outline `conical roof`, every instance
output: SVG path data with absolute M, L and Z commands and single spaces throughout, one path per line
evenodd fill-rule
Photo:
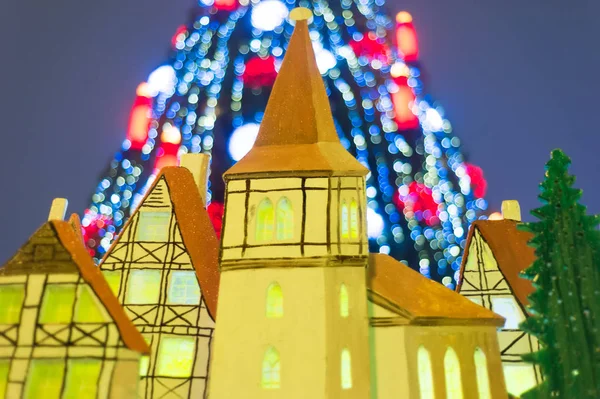
M 277 78 L 275 82 L 255 144 L 248 154 L 225 173 L 225 178 L 232 178 L 232 175 L 274 172 L 318 172 L 325 172 L 329 175 L 364 175 L 369 171 L 342 147 L 336 131 L 325 87 L 317 66 L 306 18 L 310 15 L 309 11 L 296 9 L 291 13 L 293 19 L 295 14 L 298 19 Z

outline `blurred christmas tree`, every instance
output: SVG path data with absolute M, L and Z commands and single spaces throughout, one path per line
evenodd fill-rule
M 526 224 L 519 227 L 536 235 L 530 243 L 535 249 L 537 259 L 524 273 L 524 277 L 532 280 L 536 290 L 529 298 L 531 316 L 520 326 L 523 330 L 536 336 L 544 348 L 523 358 L 540 366 L 544 377 L 544 383 L 525 394 L 522 398 L 600 398 L 600 392 L 600 305 L 600 233 L 597 229 L 599 220 L 596 216 L 586 216 L 586 208 L 578 203 L 582 191 L 571 187 L 576 179 L 568 174 L 570 160 L 561 150 L 553 150 L 551 159 L 546 166 L 546 178 L 541 184 L 540 200 L 545 204 L 531 212 L 540 222 Z
M 311 34 L 320 70 L 325 81 L 339 135 L 345 147 L 372 171 L 367 181 L 369 238 L 372 252 L 387 253 L 416 267 L 424 274 L 452 287 L 469 225 L 486 206 L 484 197 L 486 184 L 481 169 L 466 163 L 450 124 L 444 117 L 443 109 L 424 94 L 418 57 L 417 37 L 410 14 L 401 11 L 394 20 L 383 10 L 384 0 L 286 1 L 204 0 L 194 10 L 191 22 L 178 30 L 172 40 L 173 52 L 170 62 L 160 67 L 139 87 L 126 140 L 98 185 L 92 203 L 83 218 L 88 248 L 95 257 L 101 257 L 127 219 L 157 170 L 163 166 L 176 164 L 178 154 L 185 152 L 204 152 L 212 155 L 209 201 L 215 225 L 219 224 L 224 190 L 221 174 L 250 150 L 256 135 L 271 89 L 293 28 L 286 17 L 290 9 L 299 5 L 314 11 Z

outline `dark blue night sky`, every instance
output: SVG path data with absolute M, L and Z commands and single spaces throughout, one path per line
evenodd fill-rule
M 600 212 L 599 158 L 600 72 L 600 3 L 596 0 L 479 0 L 397 0 L 388 5 L 392 11 L 406 10 L 413 14 L 420 41 L 421 58 L 426 75 L 427 90 L 443 105 L 470 161 L 482 167 L 489 183 L 487 199 L 495 210 L 503 199 L 519 199 L 525 213 L 537 205 L 537 186 L 543 175 L 543 167 L 552 148 L 561 147 L 573 160 L 572 172 L 577 176 L 577 186 L 584 189 L 583 201 L 592 212 Z M 0 5 L 0 48 L 3 56 L 0 62 L 0 224 L 3 228 L 0 243 L 0 265 L 45 221 L 52 198 L 60 196 L 70 199 L 69 211 L 79 213 L 86 207 L 99 175 L 124 138 L 128 115 L 137 84 L 166 59 L 171 37 L 179 25 L 185 23 L 194 0 L 106 0 L 97 2 L 72 0 L 1 0 Z

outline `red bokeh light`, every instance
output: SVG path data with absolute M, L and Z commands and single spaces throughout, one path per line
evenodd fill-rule
M 244 73 L 242 77 L 244 84 L 254 88 L 258 88 L 268 86 L 272 86 L 277 76 L 277 72 L 275 66 L 275 57 L 270 56 L 263 58 L 257 56 L 250 59 L 246 64 Z

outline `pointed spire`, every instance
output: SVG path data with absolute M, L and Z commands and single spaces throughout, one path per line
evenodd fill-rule
M 270 96 L 255 144 L 248 154 L 224 174 L 227 180 L 231 175 L 282 172 L 321 171 L 331 175 L 351 175 L 364 176 L 369 171 L 344 149 L 338 137 L 324 84 L 317 65 L 315 55 L 309 33 L 308 20 L 313 17 L 311 11 L 305 8 L 295 8 L 290 14 L 290 18 L 295 21 L 295 28 L 287 48 L 286 53 Z

